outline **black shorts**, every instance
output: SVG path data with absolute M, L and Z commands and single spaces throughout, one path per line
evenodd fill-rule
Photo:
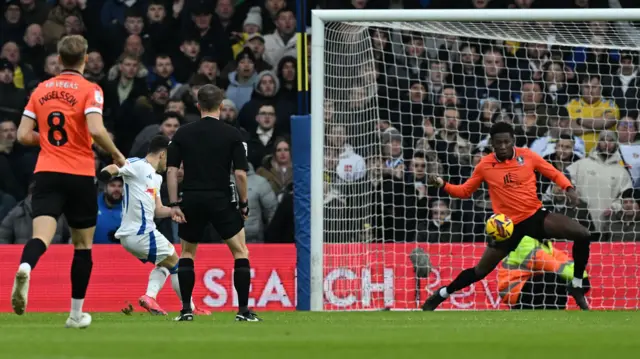
M 197 191 L 190 191 L 183 194 L 182 201 L 180 206 L 186 218 L 186 223 L 179 224 L 179 228 L 178 233 L 180 238 L 190 243 L 198 243 L 202 241 L 207 225 L 210 223 L 224 241 L 233 237 L 243 229 L 244 225 L 240 212 L 236 207 L 235 203 L 231 202 L 231 198 L 227 193 L 221 194 L 213 192 Z
M 489 247 L 503 250 L 510 252 L 516 249 L 524 236 L 528 236 L 540 241 L 547 239 L 547 235 L 544 226 L 545 218 L 549 213 L 545 208 L 541 208 L 532 215 L 521 222 L 515 225 L 513 233 L 509 239 L 502 241 L 496 241 L 490 238 L 488 245 Z
M 32 195 L 32 212 L 33 218 L 40 216 L 50 216 L 58 219 L 63 213 L 70 227 L 76 229 L 84 229 L 96 226 L 98 209 L 97 198 L 97 189 L 95 184 L 94 177 L 52 172 L 39 172 L 34 174 L 34 187 Z

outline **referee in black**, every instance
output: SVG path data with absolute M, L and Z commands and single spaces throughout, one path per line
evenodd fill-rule
M 205 85 L 198 91 L 197 100 L 201 116 L 201 120 L 180 127 L 170 142 L 168 157 L 167 183 L 171 207 L 179 206 L 187 221 L 179 225 L 179 235 L 181 239 L 182 249 L 178 272 L 183 307 L 176 321 L 193 321 L 193 315 L 190 303 L 195 282 L 194 259 L 198 244 L 203 238 L 206 226 L 211 223 L 220 236 L 225 240 L 235 260 L 233 280 L 238 296 L 239 309 L 235 319 L 239 321 L 261 321 L 259 317 L 247 307 L 250 284 L 250 265 L 245 241 L 244 220 L 248 215 L 247 178 L 248 162 L 246 156 L 246 145 L 239 130 L 219 119 L 220 108 L 225 97 L 224 91 L 213 85 Z M 177 173 L 182 162 L 184 166 L 183 195 L 179 202 Z M 234 201 L 235 194 L 230 185 L 229 174 L 232 168 L 234 172 L 238 193 L 239 211 Z

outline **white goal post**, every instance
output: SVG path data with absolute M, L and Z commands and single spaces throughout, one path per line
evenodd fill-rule
M 377 129 L 382 96 L 377 92 L 372 95 L 369 109 L 351 113 L 348 104 L 351 100 L 351 92 L 369 85 L 351 74 L 374 60 L 372 40 L 368 32 L 369 28 L 384 29 L 391 34 L 389 41 L 395 46 L 393 37 L 416 33 L 436 40 L 443 36 L 505 41 L 545 43 L 550 45 L 637 51 L 640 47 L 640 39 L 629 22 L 640 21 L 640 9 L 528 9 L 481 10 L 312 10 L 310 72 L 311 92 L 311 288 L 310 306 L 312 311 L 340 310 L 418 309 L 419 305 L 434 288 L 414 276 L 414 269 L 408 255 L 414 248 L 420 248 L 434 259 L 439 253 L 449 253 L 449 257 L 438 260 L 440 267 L 447 266 L 447 262 L 455 261 L 452 272 L 447 274 L 447 282 L 463 268 L 473 265 L 478 257 L 472 247 L 484 247 L 484 243 L 460 243 L 469 258 L 457 259 L 450 243 L 445 243 L 436 249 L 430 249 L 430 243 L 392 243 L 407 251 L 400 257 L 387 251 L 384 241 L 377 241 L 364 233 L 372 224 L 367 220 L 361 220 L 356 226 L 344 218 L 338 218 L 335 227 L 327 228 L 326 216 L 343 216 L 342 212 L 335 214 L 334 204 L 328 204 L 325 194 L 326 150 L 333 145 L 327 143 L 326 108 L 331 105 L 329 117 L 338 112 L 333 106 L 342 103 L 341 121 L 352 121 L 359 124 L 351 129 L 343 124 L 340 135 L 352 140 L 356 151 L 369 146 L 368 140 L 378 136 Z M 617 289 L 599 292 L 613 293 L 616 298 L 604 298 L 598 302 L 600 309 L 636 309 L 640 299 L 638 290 L 622 292 Z M 594 42 L 583 22 L 602 21 L 628 24 Z M 368 217 L 375 211 L 365 195 L 348 205 L 357 209 L 355 216 Z M 495 309 L 500 301 L 496 289 L 479 282 L 476 291 L 487 291 L 479 300 L 489 300 Z M 617 286 L 611 280 L 625 276 L 612 264 L 597 272 L 609 274 L 600 286 Z M 623 249 L 611 249 L 606 242 L 599 251 L 611 251 L 611 255 L 640 256 L 628 242 Z M 404 288 L 417 293 L 398 297 L 399 288 L 394 283 L 400 276 L 412 276 L 402 285 L 416 281 L 415 287 Z M 454 308 L 487 309 L 464 300 L 471 294 L 466 292 L 450 299 L 463 304 Z M 327 232 L 338 231 L 337 240 L 327 240 Z M 335 278 L 347 278 L 337 289 L 333 288 Z M 368 152 L 376 156 L 382 155 L 380 145 Z M 562 24 L 552 29 L 543 24 L 548 22 Z M 637 286 L 637 279 L 619 282 Z M 359 179 L 356 160 L 352 175 Z M 430 276 L 437 276 L 440 284 L 440 271 L 431 271 Z M 388 271 L 388 262 L 397 266 Z M 359 270 L 352 271 L 348 269 L 351 265 Z M 408 302 L 401 305 L 395 305 L 399 301 Z M 371 299 L 375 294 L 380 300 Z M 531 26 L 538 22 L 543 26 Z M 640 268 L 632 268 L 636 273 Z

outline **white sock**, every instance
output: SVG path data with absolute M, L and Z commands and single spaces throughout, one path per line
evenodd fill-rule
M 175 274 L 171 274 L 171 280 L 172 286 L 180 302 L 181 302 L 182 299 L 181 294 L 178 277 L 177 273 Z M 196 308 L 193 302 L 193 298 L 191 298 L 191 306 L 192 310 Z
M 580 278 L 573 278 L 572 281 L 572 286 L 576 288 L 582 288 L 582 284 L 583 280 Z
M 439 295 L 443 298 L 448 298 L 449 294 L 447 291 L 446 287 L 442 287 L 439 292 Z
M 169 270 L 163 267 L 155 267 L 151 272 L 149 276 L 149 280 L 147 288 L 146 295 L 150 297 L 155 299 L 160 291 L 163 287 L 167 278 L 169 275 Z
M 81 318 L 84 299 L 73 299 L 72 297 L 71 304 L 71 308 L 70 317 L 74 319 L 78 320 Z
M 32 269 L 30 265 L 27 263 L 21 263 L 19 266 L 18 271 L 28 273 L 30 273 Z

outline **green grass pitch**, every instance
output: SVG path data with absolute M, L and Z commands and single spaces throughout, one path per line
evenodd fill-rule
M 130 316 L 119 314 L 93 314 L 93 325 L 85 330 L 64 329 L 65 314 L 44 314 L 28 313 L 22 317 L 6 314 L 0 315 L 0 358 L 33 359 L 174 359 L 223 358 L 240 359 L 257 358 L 336 359 L 340 358 L 363 359 L 459 358 L 464 359 L 533 359 L 640 358 L 640 313 L 636 312 L 512 312 L 345 312 L 323 313 L 293 312 L 265 312 L 261 323 L 234 323 L 232 313 L 216 313 L 211 317 L 196 317 L 195 322 L 171 322 L 173 316 L 163 317 L 151 316 L 137 312 Z

